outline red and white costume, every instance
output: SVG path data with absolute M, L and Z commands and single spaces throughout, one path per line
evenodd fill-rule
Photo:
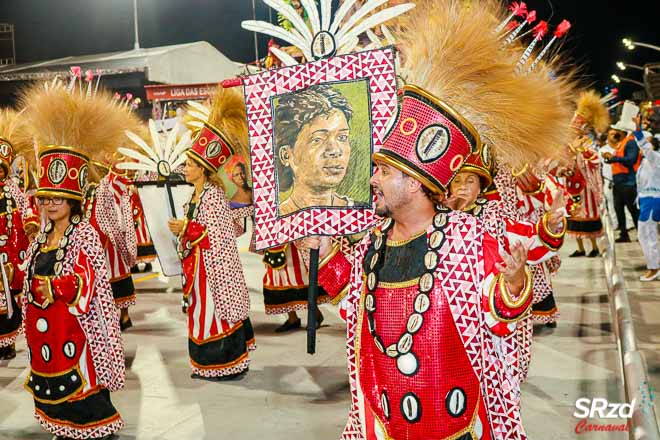
M 601 162 L 597 153 L 592 146 L 589 138 L 579 138 L 576 146 L 571 146 L 575 158 L 566 178 L 566 189 L 570 197 L 567 206 L 567 210 L 570 216 L 568 223 L 568 233 L 578 238 L 594 238 L 603 235 L 603 229 L 599 209 L 602 197 Z
M 102 178 L 98 185 L 92 186 L 88 192 L 85 209 L 86 216 L 98 232 L 105 249 L 109 275 L 115 301 L 118 308 L 127 308 L 135 304 L 135 291 L 130 268 L 135 264 L 137 255 L 137 243 L 136 232 L 133 221 L 128 183 L 128 179 L 111 171 L 110 173 Z
M 151 238 L 149 233 L 144 214 L 144 210 L 142 205 L 136 188 L 131 185 L 130 190 L 130 201 L 137 242 L 137 262 L 149 262 L 155 258 L 156 258 L 156 252 Z
M 243 372 L 249 365 L 248 352 L 255 348 L 254 334 L 249 318 L 250 301 L 235 238 L 235 218 L 248 216 L 253 208 L 230 209 L 224 191 L 208 182 L 197 205 L 186 204 L 185 210 L 187 214 L 184 228 L 179 237 L 179 253 L 183 266 L 182 278 L 184 301 L 187 305 L 190 365 L 193 373 L 205 377 L 226 376 Z
M 110 400 L 110 392 L 123 388 L 125 374 L 124 351 L 119 329 L 119 323 L 109 284 L 104 250 L 95 229 L 79 215 L 72 215 L 69 224 L 57 246 L 47 247 L 48 237 L 53 231 L 53 224 L 49 222 L 29 248 L 26 259 L 27 268 L 22 309 L 31 369 L 24 386 L 34 396 L 36 417 L 44 429 L 59 437 L 82 439 L 105 437 L 121 429 L 123 421 Z M 41 167 L 48 171 L 41 176 L 37 197 L 62 197 L 81 201 L 86 179 L 87 156 L 68 147 L 50 147 L 40 153 Z

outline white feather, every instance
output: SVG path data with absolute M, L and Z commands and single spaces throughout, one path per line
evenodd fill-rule
M 331 25 L 329 31 L 331 34 L 335 35 L 339 26 L 352 6 L 353 6 L 356 0 L 345 0 L 337 11 L 334 17 Z
M 210 114 L 208 115 L 203 114 L 194 110 L 189 110 L 188 113 L 191 116 L 200 121 L 204 121 L 204 122 L 208 121 Z
M 180 138 L 178 143 L 172 150 L 170 155 L 167 160 L 171 165 L 185 150 L 190 148 L 192 143 L 191 138 L 191 133 L 188 129 Z
M 321 27 L 319 19 L 318 11 L 314 0 L 301 0 L 302 5 L 307 13 L 307 15 L 310 21 L 314 35 L 320 31 Z
M 395 45 L 396 43 L 396 39 L 392 33 L 390 32 L 388 27 L 384 24 L 382 25 L 381 26 L 381 30 L 387 41 L 388 45 Z
M 363 21 L 339 39 L 338 44 L 341 47 L 344 43 L 352 38 L 357 37 L 368 29 L 379 25 L 387 21 L 412 9 L 415 5 L 411 3 L 408 3 L 388 8 L 373 15 Z
M 160 138 L 160 134 L 159 134 L 154 120 L 150 119 L 148 124 L 150 133 L 152 138 L 153 146 L 152 148 L 160 160 L 164 157 L 163 152 L 161 145 Z
M 293 66 L 299 64 L 296 60 L 287 53 L 280 49 L 279 48 L 271 47 L 270 50 L 273 54 L 275 56 L 285 65 L 288 66 Z
M 378 7 L 386 3 L 389 0 L 369 0 L 358 9 L 348 20 L 344 26 L 339 29 L 335 35 L 336 40 L 340 40 L 344 35 L 352 30 L 356 24 L 371 12 Z M 342 46 L 339 43 L 338 46 Z
M 366 34 L 372 44 L 369 46 L 373 46 L 377 47 L 380 46 L 381 42 L 378 36 L 370 29 L 366 30 Z
M 172 170 L 174 170 L 184 163 L 188 155 L 182 154 L 176 161 L 171 164 L 170 165 Z
M 308 46 L 310 46 L 313 38 L 313 36 L 304 20 L 296 11 L 293 7 L 282 0 L 263 0 L 265 4 L 274 9 L 285 17 L 304 38 L 308 42 Z
M 158 162 L 155 162 L 135 150 L 130 149 L 128 148 L 120 147 L 116 150 L 125 156 L 126 156 L 136 160 L 140 163 L 146 166 L 151 166 L 155 167 Z
M 200 121 L 189 121 L 187 124 L 192 127 L 195 127 L 201 129 L 203 126 L 204 128 L 204 122 Z
M 158 155 L 153 151 L 152 147 L 147 144 L 140 136 L 128 130 L 124 132 L 128 138 L 139 147 L 156 163 L 159 159 Z
M 180 123 L 177 123 L 170 131 L 167 137 L 165 146 L 162 157 L 165 161 L 166 160 L 169 164 L 172 151 L 175 147 L 177 139 L 177 135 L 179 131 L 180 127 Z
M 341 55 L 346 54 L 353 52 L 356 47 L 358 46 L 359 42 L 359 38 L 356 37 L 351 40 L 342 46 L 338 49 L 337 54 Z M 373 44 L 370 44 L 370 49 Z
M 210 116 L 211 110 L 210 108 L 204 105 L 197 101 L 189 100 L 188 99 L 187 103 L 189 106 L 193 108 L 198 112 L 207 116 L 207 117 Z
M 328 31 L 330 26 L 331 16 L 331 0 L 321 0 L 321 30 Z
M 310 52 L 310 44 L 308 44 L 295 35 L 287 31 L 280 27 L 271 24 L 267 22 L 250 20 L 242 22 L 241 26 L 247 30 L 261 33 L 275 37 L 285 41 L 300 49 L 303 53 L 306 59 L 313 59 Z

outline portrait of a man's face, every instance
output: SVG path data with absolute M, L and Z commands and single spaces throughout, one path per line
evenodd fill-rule
M 274 154 L 277 164 L 277 171 L 279 203 L 279 215 L 284 216 L 310 207 L 341 207 L 366 206 L 370 205 L 368 159 L 371 152 L 371 146 L 368 93 L 366 80 L 352 82 L 316 85 L 304 90 L 279 96 L 273 99 L 274 117 Z

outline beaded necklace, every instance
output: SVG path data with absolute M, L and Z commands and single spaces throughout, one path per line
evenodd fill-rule
M 406 325 L 406 330 L 399 338 L 397 342 L 385 347 L 383 340 L 377 332 L 377 325 L 375 317 L 377 306 L 375 292 L 378 285 L 379 271 L 383 266 L 386 247 L 386 240 L 387 234 L 394 224 L 391 218 L 386 219 L 381 228 L 382 234 L 378 235 L 374 242 L 375 252 L 369 260 L 366 276 L 367 293 L 365 297 L 365 306 L 369 331 L 377 348 L 388 357 L 396 360 L 397 369 L 405 376 L 413 376 L 419 371 L 419 360 L 413 351 L 414 335 L 419 332 L 424 322 L 424 314 L 429 310 L 431 303 L 429 295 L 433 289 L 435 281 L 434 274 L 438 266 L 439 260 L 438 253 L 445 240 L 445 234 L 444 230 L 448 223 L 448 214 L 450 210 L 443 206 L 438 206 L 433 219 L 433 232 L 427 236 L 427 252 L 424 257 L 425 272 L 418 280 L 418 293 L 413 302 L 413 308 L 414 312 L 409 315 Z
M 55 276 L 61 276 L 63 269 L 63 261 L 65 257 L 67 248 L 70 243 L 69 237 L 76 227 L 82 220 L 79 215 L 75 215 L 71 218 L 71 222 L 58 242 L 58 247 L 56 253 L 56 261 L 53 269 Z M 45 245 L 47 241 L 48 234 L 52 232 L 54 228 L 54 223 L 51 220 L 39 234 L 33 246 L 33 260 L 30 268 L 34 267 L 34 260 L 37 256 L 36 248 Z

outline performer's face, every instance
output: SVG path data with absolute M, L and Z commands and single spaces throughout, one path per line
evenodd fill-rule
M 71 207 L 68 201 L 64 199 L 55 197 L 57 198 L 49 198 L 46 204 L 41 206 L 46 212 L 48 219 L 56 223 L 66 218 L 69 218 L 71 213 Z
M 477 198 L 481 190 L 481 182 L 477 174 L 465 171 L 458 173 L 450 184 L 450 191 L 451 195 L 468 201 L 468 204 L 473 203 Z
M 244 188 L 246 185 L 246 176 L 245 169 L 240 165 L 238 165 L 233 169 L 232 174 L 232 181 L 236 186 L 240 188 Z
M 186 182 L 193 184 L 204 178 L 204 169 L 200 166 L 193 160 L 188 157 L 185 162 L 184 169 L 184 174 Z
M 408 190 L 407 181 L 409 177 L 396 168 L 381 162 L 377 162 L 375 171 L 370 181 L 375 199 L 375 211 L 378 216 L 385 217 L 392 217 L 410 202 L 411 196 Z
M 319 116 L 303 126 L 298 134 L 293 149 L 286 146 L 280 148 L 280 157 L 284 165 L 292 169 L 294 177 L 294 185 L 299 185 L 321 189 L 336 188 L 344 178 L 346 174 L 351 151 L 349 139 L 349 126 L 344 113 L 340 110 L 332 110 L 328 115 Z

